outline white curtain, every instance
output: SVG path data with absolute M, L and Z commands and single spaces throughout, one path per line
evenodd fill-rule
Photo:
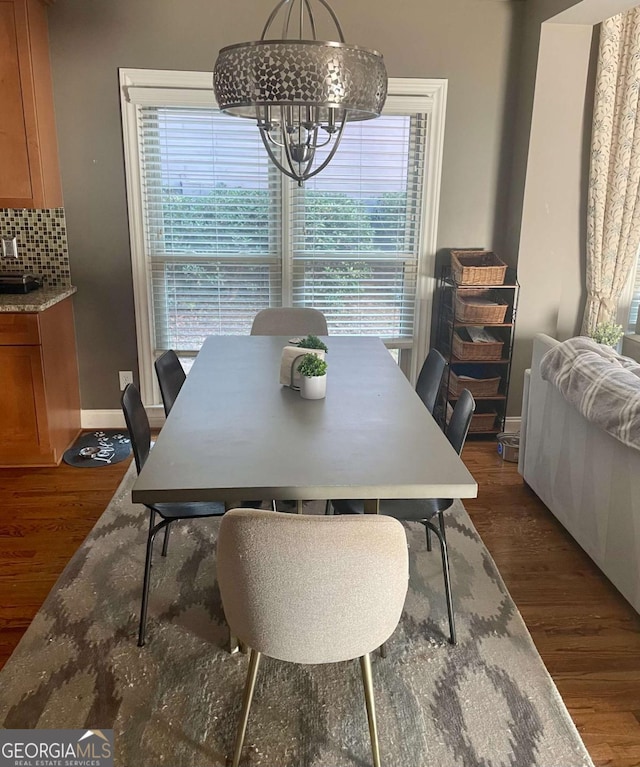
M 638 198 L 640 181 L 640 7 L 608 19 L 602 24 L 595 95 L 587 217 L 587 299 L 582 332 L 589 335 L 599 323 L 614 320 L 618 302 L 636 258 L 640 239 L 640 202 Z

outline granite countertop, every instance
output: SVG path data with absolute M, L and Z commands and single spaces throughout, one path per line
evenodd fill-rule
M 40 312 L 45 310 L 74 294 L 78 289 L 71 286 L 56 287 L 56 288 L 44 287 L 40 288 L 25 294 L 0 294 L 0 313 L 23 313 Z

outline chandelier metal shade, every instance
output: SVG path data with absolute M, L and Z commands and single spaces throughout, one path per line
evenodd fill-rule
M 279 170 L 303 186 L 303 182 L 322 171 L 334 157 L 347 122 L 371 119 L 380 115 L 387 93 L 387 76 L 382 55 L 371 49 L 346 44 L 338 18 L 326 0 L 280 0 L 268 18 L 259 41 L 235 44 L 221 49 L 214 68 L 213 85 L 219 108 L 227 114 L 256 120 L 266 151 Z M 317 18 L 311 6 L 314 2 L 324 10 L 337 35 L 337 41 L 317 40 Z M 269 32 L 281 15 L 282 19 L 282 34 L 280 39 L 268 39 Z M 317 149 L 328 148 L 319 158 Z

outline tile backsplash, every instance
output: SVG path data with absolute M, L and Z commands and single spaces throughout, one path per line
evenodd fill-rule
M 18 259 L 0 257 L 0 272 L 13 271 L 29 272 L 41 278 L 44 286 L 53 287 L 63 287 L 71 285 L 65 214 L 63 207 L 50 209 L 0 209 L 0 237 L 7 238 L 17 237 Z

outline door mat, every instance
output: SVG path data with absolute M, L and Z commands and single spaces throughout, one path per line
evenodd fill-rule
M 127 431 L 117 430 L 100 430 L 82 434 L 63 455 L 64 462 L 72 466 L 80 468 L 93 468 L 115 464 L 125 460 L 131 453 L 131 445 Z

